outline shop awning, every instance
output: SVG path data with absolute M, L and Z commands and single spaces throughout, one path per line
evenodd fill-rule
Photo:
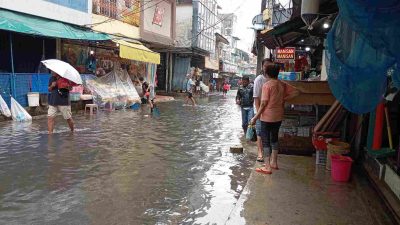
M 305 26 L 304 22 L 302 21 L 301 17 L 297 17 L 293 19 L 279 25 L 265 32 L 262 31 L 258 36 L 258 38 L 267 48 L 272 49 L 276 48 L 277 47 L 283 47 L 295 40 L 302 37 L 306 35 L 300 29 Z
M 143 45 L 139 42 L 135 43 L 128 42 L 123 40 L 113 40 L 114 42 L 119 44 L 120 51 L 118 55 L 122 58 L 134 60 L 144 62 L 156 64 L 160 64 L 160 54 L 152 51 Z
M 305 39 L 310 36 L 318 36 L 325 37 L 324 33 L 326 33 L 326 29 L 321 28 L 322 24 L 315 23 L 313 31 L 308 30 L 300 15 L 301 1 L 297 0 L 293 2 L 294 6 L 293 10 L 294 10 L 290 20 L 276 26 L 273 29 L 261 31 L 257 36 L 258 41 L 270 49 L 274 49 L 278 47 L 285 47 L 294 44 L 302 39 Z M 323 22 L 325 17 L 326 19 L 329 15 L 333 15 L 338 12 L 336 0 L 320 0 L 320 16 L 318 21 Z
M 106 34 L 97 33 L 85 28 L 80 27 L 53 20 L 12 11 L 0 9 L 0 29 L 14 32 L 51 37 L 56 38 L 60 38 L 82 40 L 91 40 L 95 41 L 110 40 L 110 36 Z

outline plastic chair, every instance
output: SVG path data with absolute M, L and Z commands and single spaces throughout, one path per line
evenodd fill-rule
M 90 111 L 90 115 L 94 115 L 93 114 L 95 108 L 97 112 L 98 110 L 98 106 L 95 104 L 86 104 L 85 107 L 85 115 L 88 107 Z

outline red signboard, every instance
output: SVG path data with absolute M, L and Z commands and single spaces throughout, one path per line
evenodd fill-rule
M 276 51 L 276 59 L 295 59 L 295 48 L 277 48 Z

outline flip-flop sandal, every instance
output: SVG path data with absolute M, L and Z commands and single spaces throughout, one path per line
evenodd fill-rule
M 258 157 L 256 161 L 259 162 L 264 162 L 264 159 L 261 157 L 262 158 Z
M 256 170 L 255 171 L 260 173 L 267 174 L 272 174 L 272 171 L 263 170 L 262 168 L 256 168 Z

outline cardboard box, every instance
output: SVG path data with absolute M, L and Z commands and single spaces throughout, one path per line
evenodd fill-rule
M 290 104 L 309 105 L 332 105 L 336 99 L 332 94 L 327 81 L 284 81 L 293 86 L 301 92 L 300 95 L 286 102 Z

